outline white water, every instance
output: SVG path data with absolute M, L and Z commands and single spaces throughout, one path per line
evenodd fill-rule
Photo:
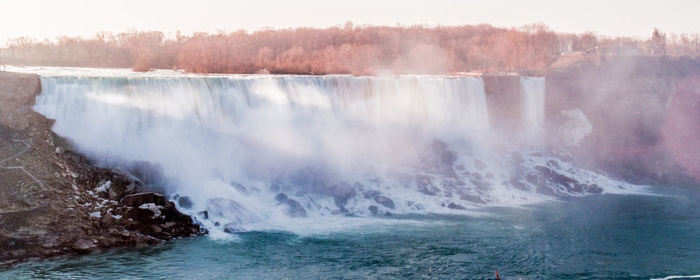
M 421 76 L 358 77 L 342 76 L 243 76 L 239 75 L 197 76 L 173 75 L 151 76 L 83 76 L 42 76 L 42 93 L 37 99 L 35 110 L 55 120 L 54 131 L 74 141 L 81 151 L 108 164 L 127 165 L 135 161 L 145 161 L 159 166 L 164 179 L 159 181 L 169 195 L 188 196 L 195 206 L 183 210 L 193 214 L 206 209 L 211 214 L 208 220 L 199 220 L 215 232 L 222 224 L 233 223 L 239 229 L 321 230 L 347 226 L 346 214 L 369 216 L 371 205 L 380 213 L 470 213 L 460 207 L 471 208 L 487 205 L 516 205 L 541 201 L 557 196 L 586 195 L 590 189 L 573 190 L 569 187 L 531 178 L 539 176 L 538 168 L 546 167 L 586 185 L 596 184 L 606 192 L 626 192 L 629 186 L 540 153 L 509 150 L 498 142 L 513 143 L 516 139 L 493 135 L 489 129 L 488 108 L 481 78 Z M 543 79 L 526 78 L 522 80 L 524 96 L 523 111 L 536 116 L 526 121 L 541 127 L 543 120 Z M 283 193 L 303 207 L 308 217 L 290 217 L 290 204 L 277 202 L 275 195 Z
M 520 77 L 521 114 L 524 127 L 531 136 L 535 136 L 542 131 L 545 118 L 545 78 L 539 77 Z

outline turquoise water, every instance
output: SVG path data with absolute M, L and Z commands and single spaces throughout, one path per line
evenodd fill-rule
M 503 279 L 647 279 L 678 275 L 700 275 L 700 196 L 685 190 L 657 196 L 621 195 L 601 195 L 522 208 L 491 208 L 478 215 L 464 216 L 409 216 L 382 218 L 397 222 L 341 232 L 303 236 L 281 232 L 252 232 L 240 234 L 235 240 L 219 241 L 206 237 L 174 241 L 158 247 L 114 251 L 106 253 L 22 266 L 0 273 L 0 279 L 299 279 L 495 279 L 493 272 L 496 268 Z

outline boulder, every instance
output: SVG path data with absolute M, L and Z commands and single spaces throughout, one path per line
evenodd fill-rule
M 289 199 L 286 194 L 280 193 L 274 197 L 280 203 L 277 205 L 281 205 L 285 206 L 285 213 L 291 217 L 306 217 L 307 215 L 306 211 L 300 203 L 292 199 Z
M 334 204 L 340 208 L 342 208 L 347 204 L 348 200 L 356 196 L 356 192 L 354 187 L 347 183 L 343 182 L 331 187 L 331 191 L 334 198 Z
M 378 213 L 378 207 L 373 205 L 371 206 L 369 206 L 368 209 L 372 215 L 377 215 Z
M 463 206 L 455 203 L 449 203 L 447 207 L 450 209 L 463 210 L 467 209 Z
M 276 201 L 281 202 L 285 201 L 289 198 L 288 197 L 287 195 L 283 193 L 280 193 L 276 195 L 275 198 Z
M 135 207 L 131 208 L 126 211 L 125 216 L 127 219 L 131 219 L 135 222 L 140 223 L 144 223 L 148 224 L 153 223 L 155 219 L 161 217 L 161 213 L 157 206 L 151 202 L 147 204 L 142 204 L 143 207 Z
M 178 205 L 182 208 L 188 209 L 192 208 L 193 204 L 191 200 L 188 196 L 181 196 L 183 197 L 179 197 L 177 200 Z
M 207 219 L 209 219 L 209 212 L 207 210 L 201 211 L 196 214 L 206 220 Z
M 287 207 L 287 214 L 292 217 L 307 217 L 307 214 L 305 210 L 301 204 L 296 201 L 292 199 L 286 199 L 285 203 Z
M 432 184 L 432 182 L 428 176 L 423 175 L 419 175 L 416 179 L 416 182 L 418 187 L 418 191 L 424 194 L 429 195 L 437 195 L 435 194 L 441 190 L 439 189 Z
M 602 193 L 603 189 L 601 188 L 596 184 L 590 184 L 592 185 L 588 185 L 587 188 L 586 187 L 588 193 L 591 193 L 598 194 Z
M 150 203 L 154 203 L 155 205 L 159 205 L 164 206 L 166 201 L 165 197 L 161 194 L 149 192 L 144 192 L 142 193 L 137 193 L 124 196 L 119 202 L 123 205 L 133 207 L 137 207 L 143 204 Z
M 393 201 L 387 197 L 382 195 L 379 195 L 373 198 L 378 203 L 382 205 L 387 208 L 391 209 L 395 209 L 395 205 Z
M 71 245 L 72 249 L 77 252 L 82 254 L 86 253 L 89 253 L 93 251 L 97 248 L 97 244 L 92 241 L 84 239 L 80 239 L 76 241 Z
M 136 185 L 133 183 L 126 185 L 113 182 L 109 185 L 108 191 L 108 195 L 110 200 L 119 200 L 127 194 L 134 191 L 136 189 Z
M 367 199 L 372 199 L 380 195 L 380 192 L 372 190 L 370 190 L 363 193 L 363 197 Z

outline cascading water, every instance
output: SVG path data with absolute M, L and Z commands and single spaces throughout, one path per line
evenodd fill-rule
M 482 78 L 468 77 L 406 76 L 393 77 L 309 76 L 165 76 L 119 77 L 42 76 L 42 91 L 34 110 L 56 120 L 53 130 L 72 140 L 81 151 L 105 164 L 127 166 L 134 162 L 148 162 L 162 173 L 158 183 L 172 197 L 189 202 L 180 204 L 182 210 L 194 214 L 207 209 L 209 216 L 198 220 L 211 229 L 244 230 L 265 228 L 286 229 L 302 220 L 315 221 L 392 213 L 457 213 L 472 206 L 529 203 L 553 197 L 621 191 L 626 185 L 537 152 L 513 151 L 493 143 L 502 141 L 489 130 L 488 108 Z M 543 122 L 544 78 L 522 78 L 522 107 L 527 126 L 541 127 Z
M 541 132 L 545 119 L 545 79 L 541 77 L 520 77 L 520 84 L 521 114 L 524 127 L 529 134 L 534 134 Z

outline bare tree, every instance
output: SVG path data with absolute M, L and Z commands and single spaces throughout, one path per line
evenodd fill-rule
M 660 55 L 665 55 L 666 53 L 666 34 L 662 32 L 657 28 L 655 28 L 652 34 L 651 43 L 651 49 L 653 54 Z

